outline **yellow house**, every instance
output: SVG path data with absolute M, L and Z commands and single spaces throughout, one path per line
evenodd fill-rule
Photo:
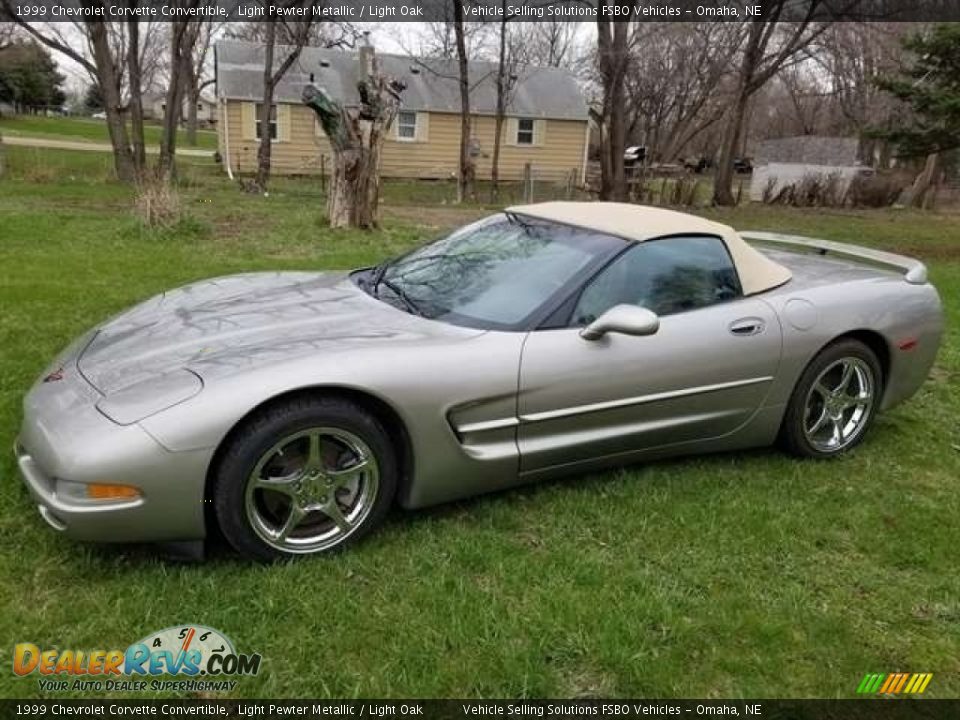
M 585 170 L 588 135 L 588 108 L 576 80 L 562 69 L 531 67 L 517 73 L 502 131 L 500 177 L 507 180 L 520 180 L 528 163 L 536 180 L 561 180 L 573 174 L 580 183 Z M 383 152 L 382 174 L 386 177 L 444 179 L 457 175 L 460 137 L 459 88 L 455 61 L 377 54 L 383 72 L 406 83 L 399 114 L 392 125 Z M 332 151 L 314 112 L 300 102 L 304 85 L 312 81 L 346 104 L 357 103 L 357 53 L 317 48 L 304 48 L 298 60 L 276 86 L 268 131 L 272 140 L 272 172 L 279 174 L 314 174 L 330 166 Z M 261 132 L 258 109 L 263 95 L 263 46 L 226 39 L 215 44 L 218 149 L 225 169 L 231 174 L 254 173 Z M 494 144 L 496 95 L 495 86 L 496 64 L 474 61 L 469 68 L 471 88 L 471 148 L 479 180 L 490 177 Z M 285 57 L 284 48 L 277 48 L 276 57 Z

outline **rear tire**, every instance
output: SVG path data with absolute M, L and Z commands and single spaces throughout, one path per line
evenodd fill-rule
M 264 561 L 333 551 L 355 543 L 381 524 L 395 496 L 398 475 L 396 457 L 388 435 L 377 418 L 363 408 L 345 399 L 302 395 L 267 408 L 249 418 L 230 441 L 215 475 L 213 493 L 214 510 L 221 531 L 233 548 L 246 558 Z
M 797 456 L 813 458 L 828 458 L 847 452 L 861 442 L 875 417 L 883 391 L 883 378 L 880 364 L 874 352 L 862 342 L 852 339 L 843 339 L 829 345 L 814 357 L 802 374 L 790 398 L 780 431 L 779 440 L 784 449 Z

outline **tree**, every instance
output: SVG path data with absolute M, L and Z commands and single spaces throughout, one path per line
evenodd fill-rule
M 194 44 L 189 65 L 185 95 L 187 100 L 186 135 L 187 144 L 193 146 L 197 144 L 198 110 L 204 88 L 214 83 L 215 79 L 209 72 L 209 63 L 210 49 L 215 34 L 222 24 L 207 20 L 200 23 L 197 40 Z
M 358 89 L 360 98 L 360 107 L 346 107 L 312 84 L 303 90 L 303 101 L 316 112 L 334 153 L 333 170 L 327 202 L 329 225 L 334 228 L 346 227 L 373 228 L 378 226 L 381 152 L 388 131 L 398 111 L 404 84 L 381 74 L 373 47 L 366 45 L 360 49 L 358 59 L 360 64 Z
M 142 94 L 142 72 L 140 50 L 140 28 L 137 20 L 129 20 L 128 25 L 128 32 L 129 38 L 127 54 L 128 73 L 130 97 L 128 105 L 131 123 L 132 147 L 134 162 L 138 174 L 142 174 L 146 164 Z
M 61 86 L 65 78 L 59 71 L 49 52 L 39 44 L 31 40 L 16 40 L 0 49 L 0 101 L 10 102 L 18 112 L 61 106 L 66 98 Z
M 523 45 L 517 33 L 508 29 L 508 23 L 511 19 L 508 9 L 507 0 L 501 0 L 501 18 L 498 24 L 499 39 L 497 69 L 495 81 L 496 93 L 494 144 L 491 165 L 491 202 L 496 203 L 499 199 L 499 166 L 502 142 L 503 128 L 505 121 L 507 108 L 511 101 L 518 81 L 518 74 L 523 61 Z
M 44 26 L 24 21 L 17 16 L 11 0 L 0 0 L 0 5 L 28 35 L 47 47 L 68 57 L 86 70 L 99 86 L 110 139 L 113 150 L 115 171 L 119 181 L 134 182 L 138 174 L 126 124 L 123 117 L 122 86 L 123 82 L 125 53 L 118 50 L 117 44 L 110 39 L 116 37 L 117 24 L 92 19 L 77 23 L 74 28 L 83 34 L 86 47 L 78 47 L 54 22 Z M 97 10 L 106 15 L 104 0 L 84 0 L 84 6 Z
M 717 171 L 714 180 L 713 202 L 718 205 L 733 205 L 736 201 L 733 192 L 734 161 L 743 131 L 747 106 L 752 96 L 766 84 L 782 67 L 802 50 L 806 48 L 828 27 L 828 22 L 813 23 L 823 0 L 807 0 L 803 20 L 787 23 L 780 20 L 785 10 L 791 10 L 792 0 L 774 0 L 761 18 L 753 18 L 740 24 L 742 48 L 732 103 L 728 111 L 727 122 L 721 142 Z
M 283 4 L 270 7 L 271 16 L 265 21 L 231 24 L 226 33 L 227 37 L 261 43 L 264 47 L 263 86 L 263 98 L 259 109 L 258 126 L 263 128 L 258 149 L 258 168 L 254 181 L 248 188 L 260 192 L 265 192 L 270 177 L 272 148 L 270 134 L 266 130 L 270 125 L 275 88 L 289 69 L 299 58 L 304 46 L 339 47 L 351 47 L 355 44 L 358 34 L 352 24 L 339 22 L 319 23 L 311 19 L 290 21 L 278 14 L 278 7 L 290 10 L 298 9 L 310 19 L 315 15 L 310 11 L 317 8 L 313 0 L 288 0 Z
M 577 34 L 579 23 L 557 20 L 542 20 L 520 24 L 528 62 L 532 65 L 547 67 L 571 67 L 577 59 Z
M 601 200 L 626 201 L 627 195 L 624 162 L 624 155 L 626 142 L 625 103 L 625 83 L 629 60 L 628 33 L 631 23 L 605 20 L 598 14 L 597 27 L 598 32 L 597 61 L 602 88 L 602 104 L 600 113 L 592 113 L 599 129 L 600 141 L 601 183 L 599 196 Z M 601 0 L 609 6 L 612 0 Z
M 473 184 L 475 173 L 475 168 L 471 151 L 471 132 L 469 66 L 465 36 L 463 8 L 459 0 L 453 0 L 453 21 L 458 69 L 458 81 L 461 110 L 457 197 L 457 202 L 462 202 L 473 195 Z
M 91 82 L 86 88 L 83 98 L 83 106 L 84 110 L 90 113 L 94 113 L 103 110 L 104 104 L 102 91 L 99 84 L 95 82 Z
M 627 139 L 647 147 L 647 156 L 669 162 L 675 160 L 692 141 L 720 120 L 727 106 L 730 89 L 730 64 L 737 51 L 735 28 L 731 22 L 656 22 L 642 24 L 632 40 L 626 83 Z
M 303 48 L 308 42 L 313 21 L 309 19 L 287 23 L 282 21 L 274 6 L 270 6 L 272 15 L 266 24 L 264 42 L 263 96 L 259 111 L 259 125 L 262 129 L 257 157 L 258 161 L 257 171 L 253 186 L 262 193 L 266 191 L 271 169 L 272 139 L 268 130 L 273 109 L 273 99 L 276 86 L 287 71 L 299 57 Z M 282 25 L 291 44 L 278 46 L 276 42 L 278 25 Z M 309 0 L 295 0 L 292 5 L 301 4 L 308 13 L 312 4 Z M 279 64 L 274 61 L 279 46 Z
M 899 154 L 904 157 L 926 157 L 923 170 L 917 178 L 910 192 L 909 203 L 917 207 L 927 207 L 931 201 L 930 190 L 937 173 L 940 153 L 960 147 L 960 24 L 944 23 L 933 26 L 929 31 L 908 36 L 903 42 L 904 49 L 911 54 L 912 63 L 899 75 L 878 77 L 876 81 L 878 86 L 909 106 L 913 114 L 912 118 L 893 129 L 879 130 L 876 134 L 896 144 Z
M 165 100 L 165 107 L 162 125 L 160 148 L 157 167 L 158 175 L 170 177 L 174 174 L 175 149 L 185 90 L 193 70 L 193 52 L 203 21 L 172 21 L 170 25 L 170 75 Z M 199 5 L 200 0 L 185 0 L 184 5 L 195 7 Z
M 858 155 L 862 163 L 884 167 L 888 164 L 889 144 L 881 138 L 873 137 L 866 131 L 871 127 L 889 128 L 898 123 L 897 113 L 899 103 L 874 83 L 875 76 L 898 73 L 903 67 L 903 56 L 901 42 L 905 34 L 905 24 L 892 22 L 832 23 L 825 33 L 819 52 L 810 55 L 811 62 L 820 66 L 826 74 L 826 81 L 841 125 L 840 134 L 855 133 L 859 139 Z

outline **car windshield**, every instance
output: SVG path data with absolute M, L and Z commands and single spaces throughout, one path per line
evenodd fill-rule
M 366 288 L 378 297 L 423 316 L 458 324 L 495 329 L 517 329 L 553 297 L 570 292 L 574 280 L 584 276 L 601 262 L 623 247 L 623 240 L 590 231 L 509 214 L 501 214 L 467 226 L 438 241 L 420 248 L 375 270 Z

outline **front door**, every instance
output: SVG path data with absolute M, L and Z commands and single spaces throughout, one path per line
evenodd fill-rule
M 720 437 L 741 427 L 760 407 L 777 372 L 781 350 L 781 333 L 777 316 L 762 299 L 740 297 L 739 281 L 720 238 L 667 238 L 635 246 L 600 274 L 584 291 L 572 314 L 570 328 L 531 331 L 524 346 L 521 363 L 518 404 L 521 471 L 526 472 L 683 442 Z M 625 301 L 642 305 L 661 314 L 659 330 L 653 335 L 638 337 L 612 332 L 593 342 L 580 337 L 580 328 L 610 307 Z

